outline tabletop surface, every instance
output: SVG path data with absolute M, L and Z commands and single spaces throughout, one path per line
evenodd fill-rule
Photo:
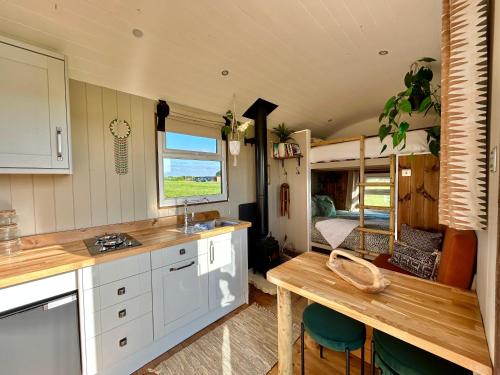
M 477 297 L 475 293 L 434 282 L 381 269 L 384 276 L 392 282 L 383 292 L 376 294 L 362 292 L 336 275 L 326 265 L 328 256 L 312 252 L 307 252 L 267 272 L 267 279 L 278 286 L 340 312 L 377 329 L 453 362 L 478 373 L 488 375 L 493 372 Z

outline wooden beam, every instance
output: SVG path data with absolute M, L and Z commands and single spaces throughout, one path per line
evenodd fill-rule
M 394 232 L 389 231 L 391 230 L 373 229 L 374 228 L 357 227 L 356 230 L 363 233 L 369 233 L 386 235 L 390 236 L 394 236 Z
M 369 205 L 365 205 L 361 206 L 360 204 L 359 208 L 363 207 L 363 209 L 377 210 L 386 211 L 393 211 L 394 209 L 394 207 L 392 206 L 385 206 Z
M 342 143 L 346 142 L 359 141 L 360 139 L 360 137 L 344 137 L 346 138 L 341 138 L 326 140 L 312 143 L 311 145 L 312 149 L 313 147 L 317 147 L 334 144 Z
M 359 182 L 357 185 L 361 187 L 361 186 L 366 187 L 389 187 L 394 186 L 394 183 L 388 182 L 390 183 L 379 182 Z M 361 179 L 359 180 L 361 181 Z
M 360 219 L 360 228 L 364 228 L 364 210 L 365 202 L 364 204 L 365 192 L 365 182 L 366 184 L 365 177 L 365 137 L 361 135 L 360 140 L 360 167 L 359 180 L 360 184 L 358 184 L 359 190 L 359 205 L 360 209 L 359 210 L 360 216 L 359 221 Z M 364 251 L 365 245 L 365 241 L 364 232 L 360 230 L 359 235 L 359 248 Z
M 396 193 L 395 186 L 395 176 L 396 170 L 395 166 L 396 160 L 396 156 L 391 154 L 390 163 L 390 206 L 394 208 L 395 202 L 395 197 Z M 390 212 L 389 229 L 392 233 L 389 239 L 389 252 L 392 256 L 394 250 L 395 228 L 395 211 L 393 208 Z
M 292 316 L 291 295 L 290 291 L 281 287 L 277 287 L 278 323 L 278 375 L 293 375 L 293 343 L 292 320 Z

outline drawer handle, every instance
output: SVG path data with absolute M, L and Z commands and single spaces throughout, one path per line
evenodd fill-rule
M 180 267 L 174 268 L 175 267 L 170 268 L 171 273 L 173 271 L 177 271 L 182 269 L 187 268 L 195 264 L 195 261 L 193 261 L 188 264 Z
M 179 254 L 181 255 L 185 255 L 186 253 L 186 252 L 185 248 L 181 248 L 183 249 L 180 249 Z
M 124 318 L 126 315 L 126 309 L 122 309 L 124 310 L 120 310 L 118 313 L 118 317 L 120 318 Z
M 124 337 L 126 338 L 121 338 L 123 339 L 119 340 L 119 346 L 122 347 L 126 346 L 127 344 L 127 337 Z
M 125 287 L 121 287 L 117 289 L 117 295 L 124 295 L 126 293 L 126 289 Z
M 213 241 L 210 241 L 209 256 L 210 254 L 210 263 L 213 264 L 214 260 L 214 246 Z

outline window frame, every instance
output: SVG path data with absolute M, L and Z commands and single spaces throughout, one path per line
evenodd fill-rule
M 180 133 L 175 131 L 168 131 L 164 132 L 157 132 L 157 165 L 158 187 L 158 207 L 163 208 L 183 206 L 186 200 L 189 205 L 206 204 L 220 202 L 224 202 L 228 201 L 228 184 L 227 161 L 227 147 L 226 142 L 221 139 L 193 134 L 185 134 L 194 136 L 215 139 L 217 143 L 217 151 L 216 153 L 167 149 L 165 141 L 166 133 L 170 132 L 175 133 Z M 190 160 L 215 161 L 220 161 L 221 165 L 222 193 L 215 195 L 210 195 L 186 196 L 171 198 L 166 198 L 164 188 L 164 158 L 170 158 Z

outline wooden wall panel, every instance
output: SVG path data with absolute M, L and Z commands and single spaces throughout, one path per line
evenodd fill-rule
M 72 141 L 73 175 L 0 175 L 0 209 L 14 208 L 18 211 L 21 234 L 28 235 L 119 223 L 181 213 L 181 209 L 172 208 L 159 210 L 157 204 L 157 168 L 156 153 L 155 104 L 153 100 L 127 94 L 81 82 L 70 80 L 70 111 L 72 127 Z M 231 201 L 192 207 L 193 211 L 217 210 L 224 214 L 230 213 L 236 217 L 238 203 L 254 201 L 254 147 L 243 148 L 238 168 L 229 173 L 229 179 L 233 178 L 237 181 L 229 184 Z M 123 177 L 115 174 L 113 137 L 109 130 L 109 122 L 118 117 L 130 122 L 132 130 L 129 140 L 129 173 Z M 273 209 L 270 220 L 276 217 Z
M 88 143 L 89 151 L 90 193 L 91 199 L 91 210 L 92 226 L 96 226 L 103 225 L 108 223 L 107 212 L 106 185 L 106 175 L 104 159 L 104 132 L 103 117 L 102 88 L 88 84 L 86 89 L 88 131 L 89 145 Z
M 413 227 L 430 230 L 441 230 L 438 221 L 439 177 L 439 159 L 431 154 L 422 155 L 400 156 L 398 159 L 398 231 L 402 224 L 407 224 Z M 411 176 L 402 176 L 403 169 L 411 169 Z
M 114 164 L 114 147 L 113 138 L 110 133 L 109 127 L 110 122 L 117 118 L 117 92 L 111 89 L 103 88 L 103 130 L 105 157 L 104 159 L 105 171 L 107 210 L 108 224 L 118 223 L 122 222 L 121 211 L 121 193 L 119 176 L 116 174 Z
M 56 230 L 55 204 L 53 176 L 47 175 L 33 175 L 33 195 L 35 218 L 35 225 L 37 232 L 51 232 Z
M 133 168 L 133 182 L 134 208 L 135 220 L 141 220 L 147 218 L 146 180 L 145 179 L 144 132 L 144 124 L 142 100 L 136 96 L 131 96 L 131 122 L 134 126 L 133 133 L 130 144 L 130 161 Z
M 131 136 L 127 139 L 128 145 L 128 173 L 124 175 L 119 175 L 121 209 L 121 222 L 127 222 L 134 221 L 135 217 L 134 206 L 134 197 L 133 176 L 134 172 L 132 154 Z M 117 119 L 124 120 L 131 124 L 131 105 L 130 98 L 132 96 L 121 92 L 117 92 Z M 105 132 L 105 136 L 115 140 L 108 129 L 107 135 Z M 132 131 L 135 133 L 136 128 L 134 123 L 134 128 Z
M 11 205 L 11 188 L 10 175 L 0 175 L 0 210 L 9 209 Z
M 79 214 L 75 216 L 75 224 L 76 228 L 84 228 L 92 225 L 91 214 L 91 208 L 89 162 L 88 152 L 89 153 L 87 125 L 87 111 L 86 86 L 84 83 L 76 81 L 70 81 L 70 91 L 72 98 L 71 116 L 72 132 L 73 177 L 74 210 Z

